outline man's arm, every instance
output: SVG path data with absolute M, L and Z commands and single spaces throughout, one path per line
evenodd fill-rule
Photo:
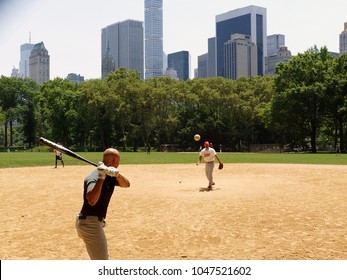
M 117 179 L 120 187 L 125 188 L 126 188 L 130 187 L 130 183 L 129 180 L 122 175 L 120 174 L 118 174 Z
M 220 164 L 221 163 L 223 162 L 219 159 L 219 158 L 217 154 L 215 156 Z
M 200 162 L 201 164 L 202 157 L 200 154 L 197 164 L 198 166 L 199 164 Z
M 95 184 L 93 184 L 89 185 L 87 191 L 86 196 L 88 203 L 92 206 L 94 206 L 98 201 L 100 197 L 101 192 L 103 183 L 105 178 L 99 177 Z

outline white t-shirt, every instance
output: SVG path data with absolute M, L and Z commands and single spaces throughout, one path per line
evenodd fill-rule
M 215 150 L 213 148 L 209 148 L 207 151 L 205 147 L 202 151 L 201 149 L 200 156 L 202 156 L 204 158 L 205 162 L 210 162 L 214 161 L 215 157 L 216 153 L 217 154 Z

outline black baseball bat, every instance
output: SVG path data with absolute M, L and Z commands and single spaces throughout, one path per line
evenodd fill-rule
M 74 158 L 85 162 L 90 164 L 94 166 L 97 166 L 97 164 L 87 159 L 86 159 L 78 154 L 68 149 L 63 146 L 53 142 L 49 140 L 42 137 L 40 137 L 39 141 L 40 143 L 50 147 L 59 151 L 65 154 Z

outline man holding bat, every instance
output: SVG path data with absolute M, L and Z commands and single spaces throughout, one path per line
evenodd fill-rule
M 120 154 L 116 149 L 111 148 L 104 150 L 103 157 L 103 162 L 99 162 L 96 169 L 91 172 L 84 180 L 83 205 L 81 210 L 76 219 L 76 227 L 78 235 L 84 241 L 88 254 L 92 260 L 108 260 L 109 258 L 108 246 L 104 230 L 106 214 L 109 203 L 114 190 L 115 186 L 126 188 L 130 187 L 130 182 L 123 176 L 119 172 L 118 168 L 120 161 Z

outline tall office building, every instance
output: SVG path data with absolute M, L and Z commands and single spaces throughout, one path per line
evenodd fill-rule
M 213 37 L 208 39 L 208 53 L 207 72 L 207 76 L 210 77 L 216 77 L 216 37 Z
M 29 59 L 31 52 L 33 49 L 35 44 L 27 43 L 26 43 L 20 46 L 20 56 L 19 69 L 19 73 L 22 78 L 25 78 L 29 77 Z
M 46 48 L 43 42 L 42 42 L 35 44 L 31 52 L 29 59 L 29 77 L 35 81 L 40 84 L 42 84 L 50 79 L 50 57 Z
M 342 31 L 339 37 L 339 42 L 340 48 L 339 46 L 340 54 L 345 53 L 347 52 L 347 22 L 345 22 L 344 25 L 344 31 Z
M 177 71 L 177 78 L 180 80 L 188 80 L 189 78 L 190 60 L 190 56 L 188 51 L 179 51 L 181 52 L 172 53 L 168 55 L 168 69 L 173 69 Z
M 216 64 L 217 76 L 224 76 L 224 44 L 230 40 L 232 34 L 238 33 L 250 36 L 251 40 L 257 47 L 257 75 L 263 75 L 265 67 L 265 56 L 267 53 L 267 42 L 266 44 L 267 29 L 266 8 L 255 6 L 254 5 L 230 11 L 216 16 Z
M 234 80 L 241 77 L 247 77 L 256 76 L 258 67 L 257 62 L 258 62 L 257 55 L 257 46 L 251 41 L 250 36 L 236 33 L 237 34 L 232 34 L 230 40 L 224 44 L 224 77 L 230 79 Z
M 143 22 L 135 20 L 126 20 L 108 26 L 102 29 L 101 40 L 101 50 L 102 78 L 106 77 L 110 72 L 121 67 L 124 67 L 128 70 L 137 70 L 143 80 L 144 75 L 144 58 L 143 29 Z M 114 67 L 111 66 L 110 63 L 114 63 Z
M 280 47 L 285 46 L 285 35 L 279 34 L 275 34 L 267 36 L 267 55 L 265 56 L 270 56 L 275 55 L 277 54 L 280 48 Z
M 196 78 L 207 78 L 208 58 L 208 53 L 206 53 L 199 56 L 198 57 L 198 66 L 196 75 L 193 76 Z
M 145 39 L 145 78 L 150 79 L 154 77 L 159 77 L 163 76 L 163 16 L 163 0 L 145 0 L 144 4 L 145 12 L 144 17 Z

